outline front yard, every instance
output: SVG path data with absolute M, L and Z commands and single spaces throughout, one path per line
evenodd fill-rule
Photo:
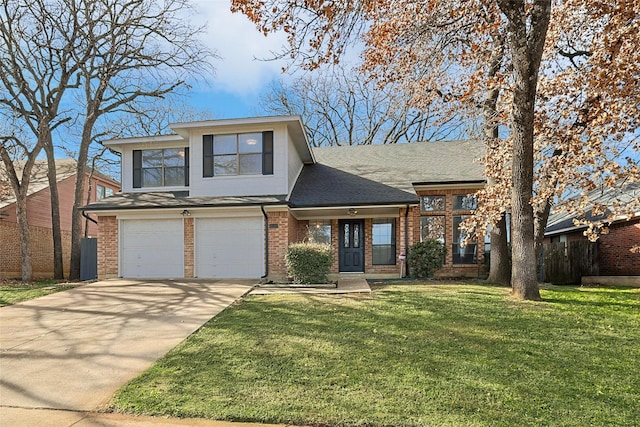
M 327 426 L 381 426 L 474 425 L 531 426 L 637 425 L 640 418 L 640 370 L 637 363 L 640 352 L 640 289 L 549 287 L 542 291 L 544 302 L 514 302 L 506 288 L 463 284 L 389 284 L 375 287 L 371 296 L 275 296 L 251 297 L 223 312 L 145 373 L 118 392 L 111 404 L 116 411 L 143 414 Z
M 26 283 L 14 280 L 0 280 L 0 307 L 13 304 L 47 295 L 76 287 L 80 283 L 74 283 L 60 282 L 56 280 L 43 280 L 30 283 Z

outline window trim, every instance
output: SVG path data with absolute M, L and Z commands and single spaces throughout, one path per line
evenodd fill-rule
M 165 148 L 157 148 L 142 150 L 133 150 L 132 156 L 133 158 L 133 188 L 162 188 L 166 187 L 170 188 L 181 187 L 189 187 L 189 147 L 167 147 Z M 161 181 L 161 185 L 145 186 L 143 177 L 145 168 L 143 166 L 143 155 L 144 151 L 156 151 L 154 150 L 162 151 Z M 184 162 L 183 170 L 184 176 L 184 181 L 183 185 L 165 185 L 165 169 L 170 168 L 178 168 L 181 166 L 166 166 L 164 150 L 182 150 Z
M 203 178 L 220 177 L 257 176 L 262 175 L 273 175 L 274 163 L 274 146 L 273 131 L 264 131 L 262 132 L 246 132 L 217 134 L 207 134 L 203 135 Z M 214 147 L 215 141 L 215 136 L 235 136 L 236 142 L 236 152 L 233 154 L 221 154 L 217 156 L 227 155 L 229 156 L 234 155 L 236 158 L 236 174 L 215 174 L 215 162 L 216 156 Z M 239 136 L 248 134 L 262 134 L 262 150 L 250 153 L 241 153 L 239 147 Z M 261 155 L 261 171 L 258 173 L 248 173 L 244 174 L 240 173 L 240 159 L 242 155 Z
M 372 265 L 396 265 L 397 263 L 396 259 L 397 245 L 397 223 L 396 218 L 392 217 L 388 218 L 375 218 L 372 220 L 371 231 L 372 257 Z M 391 243 L 379 244 L 375 244 L 374 241 L 375 234 L 374 231 L 374 226 L 377 224 L 391 224 Z M 392 255 L 391 259 L 386 262 L 376 262 L 375 256 L 376 252 L 376 247 L 389 247 Z

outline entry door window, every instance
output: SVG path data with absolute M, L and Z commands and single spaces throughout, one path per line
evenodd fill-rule
M 341 272 L 364 272 L 364 253 L 363 234 L 364 224 L 363 220 L 341 220 L 339 224 L 340 233 L 339 240 L 339 267 Z

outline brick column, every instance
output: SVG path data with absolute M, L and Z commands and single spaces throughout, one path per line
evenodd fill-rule
M 268 239 L 269 277 L 273 280 L 282 280 L 287 278 L 285 259 L 286 252 L 289 242 L 289 212 L 284 211 L 280 212 L 268 212 Z
M 118 277 L 118 250 L 119 246 L 118 237 L 118 222 L 115 216 L 104 216 L 98 218 L 98 229 L 99 227 L 97 247 L 98 245 L 98 278 L 101 279 Z
M 194 226 L 195 222 L 193 217 L 184 217 L 184 278 L 194 278 Z

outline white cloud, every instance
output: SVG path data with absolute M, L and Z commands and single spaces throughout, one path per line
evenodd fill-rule
M 233 14 L 230 10 L 230 0 L 193 0 L 198 14 L 195 18 L 198 24 L 207 24 L 207 33 L 203 37 L 204 42 L 222 58 L 213 62 L 217 72 L 211 82 L 212 89 L 246 97 L 259 92 L 264 85 L 269 83 L 272 79 L 280 77 L 284 61 L 262 61 L 258 59 L 270 58 L 270 52 L 279 51 L 286 41 L 286 37 L 282 34 L 270 34 L 267 38 L 256 29 L 255 25 L 242 14 L 238 13 Z

